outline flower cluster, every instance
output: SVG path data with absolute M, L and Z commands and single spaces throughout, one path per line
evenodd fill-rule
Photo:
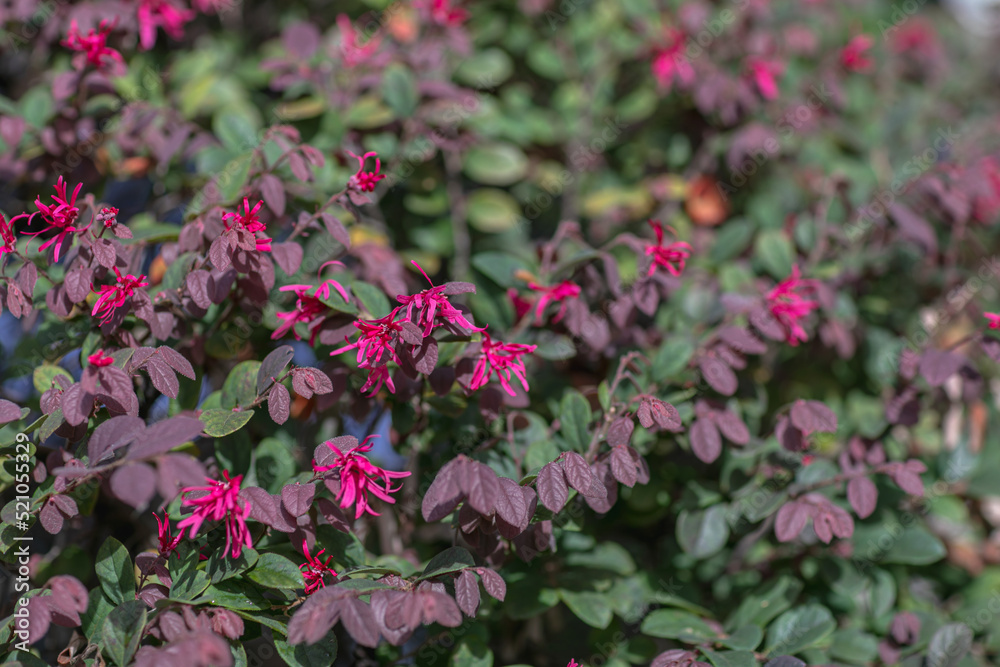
M 314 556 L 311 555 L 308 547 L 307 540 L 303 539 L 302 545 L 302 549 L 307 562 L 299 566 L 306 584 L 305 589 L 305 594 L 310 595 L 321 587 L 325 587 L 326 583 L 324 579 L 327 576 L 337 577 L 337 572 L 328 565 L 333 559 L 332 554 L 324 562 L 319 558 L 326 550 L 322 549 Z
M 684 269 L 686 261 L 692 250 L 690 244 L 683 242 L 675 242 L 664 246 L 663 242 L 664 236 L 664 227 L 659 220 L 650 220 L 649 224 L 653 229 L 657 239 L 656 245 L 650 244 L 646 247 L 646 255 L 653 258 L 647 274 L 651 277 L 659 265 L 664 268 L 673 276 L 680 276 Z
M 25 232 L 26 235 L 35 236 L 54 229 L 57 234 L 40 246 L 39 251 L 42 252 L 54 245 L 54 260 L 58 263 L 63 242 L 72 232 L 85 231 L 89 228 L 89 224 L 82 229 L 74 226 L 80 214 L 80 210 L 76 204 L 79 193 L 82 187 L 82 183 L 77 184 L 71 196 L 67 194 L 68 185 L 60 175 L 54 187 L 56 194 L 51 196 L 53 204 L 44 204 L 40 197 L 34 201 L 38 211 L 30 215 L 26 213 L 18 215 L 11 219 L 11 224 L 22 218 L 27 218 L 29 226 L 36 215 L 40 215 L 48 227 L 35 232 Z
M 244 547 L 253 547 L 246 521 L 250 511 L 250 502 L 240 500 L 240 485 L 244 476 L 240 475 L 231 478 L 227 469 L 223 472 L 224 482 L 208 479 L 208 485 L 201 487 L 188 487 L 182 490 L 186 496 L 181 505 L 195 508 L 191 515 L 179 522 L 178 527 L 182 533 L 185 528 L 189 528 L 189 538 L 193 540 L 204 521 L 224 521 L 226 530 L 226 548 L 232 558 L 239 558 Z M 196 498 L 186 494 L 199 494 Z
M 91 28 L 85 36 L 80 31 L 75 18 L 71 23 L 66 39 L 62 41 L 62 45 L 81 54 L 74 61 L 74 66 L 81 70 L 87 63 L 100 70 L 114 69 L 120 72 L 124 69 L 124 62 L 121 54 L 116 50 L 107 46 L 107 39 L 117 23 L 117 18 L 113 23 L 106 20 L 101 21 L 97 30 Z
M 258 213 L 263 203 L 261 200 L 251 209 L 249 203 L 248 198 L 244 198 L 243 211 L 229 212 L 223 213 L 222 218 L 226 230 L 240 229 L 255 236 L 256 251 L 270 252 L 272 239 L 265 236 L 257 236 L 266 230 L 266 226 L 259 220 Z
M 786 341 L 793 346 L 797 346 L 801 342 L 808 340 L 808 336 L 800 323 L 810 312 L 818 307 L 818 302 L 803 298 L 803 293 L 813 290 L 813 286 L 811 281 L 801 279 L 799 268 L 795 265 L 790 276 L 773 288 L 767 295 L 768 306 L 771 313 L 786 331 Z
M 117 278 L 116 284 L 102 286 L 100 290 L 92 286 L 92 291 L 100 293 L 92 311 L 92 316 L 99 316 L 102 325 L 110 321 L 115 315 L 117 309 L 123 307 L 132 296 L 137 288 L 145 287 L 150 284 L 144 281 L 145 275 L 136 276 L 129 274 L 123 276 L 117 267 L 113 267 L 114 272 Z
M 495 375 L 506 393 L 511 396 L 516 396 L 516 392 L 510 384 L 512 376 L 517 378 L 525 391 L 529 390 L 523 356 L 532 353 L 537 349 L 537 345 L 517 344 L 509 344 L 494 340 L 483 330 L 482 337 L 481 350 L 477 360 L 469 388 L 475 390 L 485 386 L 491 377 Z
M 372 464 L 365 455 L 374 446 L 369 441 L 375 436 L 369 435 L 362 443 L 343 452 L 331 441 L 327 442 L 335 457 L 334 463 L 326 466 L 313 465 L 314 474 L 320 474 L 334 470 L 339 473 L 339 489 L 336 498 L 342 508 L 356 506 L 355 519 L 359 518 L 366 513 L 376 516 L 380 515 L 371 508 L 369 496 L 372 495 L 390 504 L 396 503 L 390 494 L 400 490 L 402 486 L 393 488 L 392 480 L 410 476 L 410 472 L 389 471 Z
M 373 151 L 367 152 L 360 156 L 348 150 L 348 154 L 357 159 L 359 164 L 357 172 L 348 180 L 348 189 L 359 192 L 373 192 L 377 183 L 387 177 L 380 173 L 381 164 L 376 152 Z M 365 172 L 365 165 L 367 158 L 375 156 L 375 170 L 370 172 Z

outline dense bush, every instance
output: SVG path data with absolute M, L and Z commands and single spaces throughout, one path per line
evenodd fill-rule
M 1000 463 L 997 385 L 1000 179 L 994 59 L 935 6 L 923 3 L 595 0 L 352 2 L 202 0 L 51 0 L 0 5 L 0 175 L 1 433 L 3 599 L 0 650 L 14 665 L 546 665 L 551 666 L 988 665 L 1000 652 Z

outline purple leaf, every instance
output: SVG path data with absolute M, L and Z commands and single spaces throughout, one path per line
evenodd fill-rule
M 196 380 L 196 375 L 193 366 L 184 356 L 172 348 L 164 346 L 160 346 L 156 351 L 170 368 L 191 380 Z
M 470 617 L 475 617 L 481 600 L 478 580 L 471 570 L 463 570 L 458 576 L 455 581 L 455 598 L 458 605 L 465 614 Z
M 86 612 L 89 604 L 88 592 L 85 586 L 75 577 L 68 575 L 56 575 L 48 581 L 47 586 L 52 591 L 52 595 L 48 599 L 48 604 L 54 617 L 61 616 L 58 620 L 54 619 L 57 624 L 67 627 L 76 627 L 81 624 L 80 613 Z
M 127 504 L 136 509 L 141 509 L 145 507 L 156 491 L 157 476 L 151 467 L 142 463 L 134 463 L 118 468 L 112 475 L 110 481 L 111 490 L 114 495 Z
M 505 477 L 499 477 L 499 491 L 496 497 L 495 509 L 497 515 L 510 525 L 518 529 L 518 533 L 527 528 L 528 522 L 527 506 L 520 487 L 515 481 Z
M 290 516 L 281 506 L 280 500 L 270 494 L 265 490 L 259 487 L 246 487 L 240 491 L 240 498 L 250 503 L 249 517 L 255 520 L 282 532 L 290 533 L 295 531 L 294 521 L 289 521 Z
M 607 432 L 607 441 L 610 446 L 615 447 L 629 444 L 634 428 L 634 424 L 632 420 L 629 416 L 622 416 L 611 422 Z
M 874 511 L 877 505 L 878 493 L 877 489 L 872 480 L 867 477 L 859 477 L 849 480 L 847 487 L 847 496 L 849 501 L 859 518 L 864 519 L 871 515 Z
M 590 465 L 586 461 L 580 454 L 573 452 L 567 452 L 562 455 L 564 472 L 567 483 L 585 497 L 598 498 L 604 498 L 607 494 L 605 487 L 591 469 Z
M 328 213 L 323 212 L 320 216 L 327 230 L 340 244 L 346 248 L 351 248 L 350 235 L 339 219 Z
M 706 382 L 714 389 L 721 394 L 728 396 L 732 395 L 736 390 L 738 386 L 738 381 L 736 375 L 730 367 L 717 357 L 711 356 L 704 356 L 699 359 L 699 367 Z
M 416 370 L 425 375 L 430 375 L 434 370 L 438 360 L 438 344 L 435 338 L 429 336 L 423 340 L 422 343 L 413 353 L 414 366 Z
M 457 506 L 464 496 L 462 489 L 457 478 L 466 464 L 466 459 L 459 457 L 446 464 L 437 474 L 434 480 L 423 497 L 421 510 L 425 521 L 430 522 L 438 521 L 449 515 Z
M 276 176 L 272 174 L 263 174 L 258 185 L 263 199 L 266 205 L 278 216 L 282 216 L 285 210 L 286 199 L 284 187 L 280 179 Z M 312 30 L 316 30 L 314 26 L 309 26 Z
M 506 583 L 500 575 L 491 569 L 485 568 L 477 568 L 476 571 L 480 576 L 484 588 L 489 595 L 495 599 L 502 602 L 506 594 Z
M 468 461 L 461 469 L 458 476 L 458 483 L 468 502 L 476 511 L 485 516 L 489 516 L 494 510 L 500 491 L 500 484 L 496 474 L 489 466 L 477 461 Z
M 287 275 L 292 276 L 299 270 L 303 259 L 303 250 L 302 246 L 294 242 L 288 242 L 286 243 L 276 243 L 272 244 L 272 255 L 275 261 L 278 265 Z
M 208 308 L 212 303 L 209 284 L 211 279 L 211 275 L 207 270 L 199 269 L 191 272 L 187 275 L 186 284 L 188 292 L 193 302 L 201 308 Z
M 97 239 L 91 246 L 91 251 L 99 263 L 104 267 L 111 270 L 115 265 L 117 260 L 117 255 L 114 244 L 110 241 L 105 239 Z
M 401 336 L 405 342 L 414 345 L 421 345 L 424 338 L 421 329 L 411 322 L 405 321 L 400 323 L 401 331 Z
M 81 384 L 77 383 L 70 386 L 62 395 L 61 406 L 65 420 L 72 426 L 77 426 L 87 422 L 94 404 L 94 396 L 86 391 Z
M 834 412 L 821 402 L 810 400 L 798 400 L 793 405 L 790 411 L 790 419 L 792 424 L 806 435 L 816 432 L 837 433 L 837 418 Z
M 107 453 L 111 452 L 130 441 L 135 435 L 145 428 L 145 424 L 142 419 L 130 416 L 118 416 L 110 419 L 99 425 L 92 434 L 87 446 L 88 455 L 91 467 L 97 465 Z
M 175 399 L 179 396 L 180 385 L 176 375 L 173 370 L 162 357 L 157 355 L 150 358 L 144 367 L 154 387 L 163 394 Z
M 740 445 L 745 445 L 749 443 L 750 439 L 750 434 L 748 428 L 742 420 L 729 410 L 715 411 L 713 417 L 715 423 L 722 435 L 735 444 Z
M 568 497 L 568 485 L 562 467 L 555 462 L 551 462 L 541 468 L 535 481 L 539 499 L 545 507 L 554 513 L 558 513 L 566 504 Z
M 158 475 L 157 488 L 166 503 L 172 501 L 183 488 L 200 485 L 205 481 L 206 473 L 203 464 L 196 458 L 188 454 L 176 453 L 170 453 L 158 458 Z
M 292 372 L 292 382 L 293 388 L 297 394 L 307 399 L 311 397 L 314 393 L 321 395 L 334 392 L 332 382 L 328 376 L 318 369 L 309 367 L 303 367 L 301 368 L 295 368 Z
M 290 395 L 287 389 L 284 385 L 277 383 L 271 389 L 268 395 L 268 410 L 271 417 L 277 424 L 284 424 L 289 417 L 291 400 Z
M 12 402 L 4 399 L 0 399 L 0 424 L 21 420 L 21 408 Z
M 373 613 L 369 605 L 362 602 L 356 598 L 343 598 L 338 604 L 340 621 L 349 634 L 358 644 L 372 648 L 378 646 L 379 633 Z
M 209 249 L 209 257 L 214 267 L 219 271 L 224 271 L 229 268 L 232 262 L 229 247 L 228 237 L 225 235 L 219 235 L 212 243 Z
M 964 361 L 961 355 L 944 350 L 934 349 L 928 349 L 922 355 L 919 366 L 919 372 L 932 387 L 939 387 L 960 369 Z
M 612 473 L 616 480 L 629 487 L 633 487 L 637 480 L 638 471 L 636 463 L 626 446 L 617 446 L 612 449 L 609 459 Z
M 126 456 L 130 460 L 149 458 L 166 452 L 184 443 L 195 439 L 203 433 L 204 423 L 200 420 L 192 417 L 182 416 L 177 416 L 159 422 L 147 428 L 140 438 L 138 443 L 132 446 Z
M 674 406 L 658 399 L 651 399 L 649 402 L 650 414 L 652 418 L 660 428 L 670 431 L 678 431 L 682 429 L 682 423 L 679 414 Z
M 301 484 L 297 483 L 285 485 L 282 489 L 281 494 L 282 503 L 286 510 L 293 516 L 297 517 L 305 515 L 309 510 L 315 495 L 315 486 L 312 484 Z
M 694 420 L 689 430 L 689 437 L 692 450 L 699 459 L 706 463 L 711 463 L 717 459 L 721 453 L 721 439 L 718 428 L 712 420 L 704 418 Z
M 775 533 L 779 542 L 788 542 L 796 538 L 802 531 L 805 527 L 809 516 L 809 510 L 804 504 L 799 501 L 792 501 L 782 506 L 777 513 L 775 523 Z
M 313 644 L 324 638 L 338 620 L 340 613 L 340 608 L 337 602 L 350 594 L 347 590 L 333 586 L 328 586 L 320 589 L 310 596 L 295 613 L 288 624 L 288 642 L 293 645 L 302 643 Z

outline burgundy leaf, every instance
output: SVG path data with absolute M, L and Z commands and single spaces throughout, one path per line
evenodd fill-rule
M 922 355 L 919 366 L 919 372 L 932 387 L 939 387 L 960 369 L 964 361 L 963 357 L 956 353 L 932 348 L 925 351 Z
M 438 360 L 439 355 L 438 350 L 438 344 L 435 338 L 429 336 L 424 338 L 421 345 L 415 349 L 413 354 L 414 366 L 416 370 L 425 375 L 430 375 L 434 370 Z
M 171 398 L 177 398 L 180 390 L 179 380 L 173 370 L 161 356 L 152 356 L 144 367 L 153 385 L 157 390 Z
M 606 490 L 601 482 L 591 469 L 590 466 L 580 454 L 573 452 L 567 452 L 562 455 L 563 461 L 563 466 L 567 483 L 573 488 L 586 497 L 599 498 L 604 498 L 607 494 Z
M 717 357 L 711 356 L 704 356 L 699 359 L 699 367 L 706 382 L 714 389 L 721 394 L 728 396 L 734 394 L 738 386 L 738 381 L 736 375 L 730 367 Z
M 339 219 L 328 213 L 321 213 L 321 218 L 327 230 L 340 244 L 346 248 L 350 248 L 351 244 L 350 239 L 350 234 Z
M 782 506 L 777 513 L 775 523 L 775 534 L 779 542 L 788 542 L 796 538 L 802 531 L 805 527 L 809 516 L 809 510 L 804 504 L 799 501 L 791 501 Z
M 88 592 L 85 586 L 75 577 L 68 575 L 56 575 L 48 581 L 47 586 L 53 593 L 48 600 L 48 604 L 53 614 L 61 616 L 71 624 L 60 622 L 56 623 L 67 627 L 75 627 L 81 625 L 80 613 L 86 612 L 89 604 Z
M 637 483 L 647 484 L 650 480 L 650 473 L 648 465 L 644 458 L 633 447 L 628 447 L 627 450 L 629 454 L 632 458 L 636 465 L 637 473 Z
M 211 279 L 211 275 L 207 270 L 199 269 L 191 272 L 187 275 L 186 282 L 187 290 L 195 304 L 202 308 L 208 308 L 212 303 L 209 285 Z
M 654 419 L 653 418 L 649 400 L 643 399 L 640 403 L 640 405 L 637 411 L 637 416 L 641 425 L 647 429 L 651 428 L 654 423 Z
M 850 480 L 847 486 L 847 497 L 852 507 L 860 518 L 864 519 L 871 515 L 874 511 L 876 507 L 878 496 L 877 488 L 871 479 L 864 477 L 859 477 Z
M 228 237 L 224 234 L 216 238 L 212 243 L 209 249 L 209 257 L 214 267 L 219 271 L 224 271 L 229 268 L 232 262 L 229 247 Z
M 626 446 L 619 446 L 612 449 L 609 459 L 612 473 L 616 480 L 631 488 L 636 484 L 638 472 L 636 463 Z
M 748 429 L 742 420 L 729 410 L 716 411 L 713 415 L 715 423 L 722 435 L 735 444 L 742 445 L 748 444 L 750 440 L 750 434 Z
M 912 495 L 922 496 L 924 492 L 923 482 L 919 474 L 927 469 L 920 461 L 909 461 L 906 463 L 896 463 L 889 469 L 888 474 L 901 490 Z
M 276 176 L 272 174 L 265 174 L 260 177 L 259 188 L 263 199 L 267 206 L 279 217 L 284 214 L 286 200 L 284 187 L 280 179 Z M 315 29 L 312 25 L 308 27 Z
M 834 412 L 821 402 L 810 400 L 798 400 L 793 405 L 790 411 L 791 423 L 806 435 L 816 432 L 836 433 L 837 429 L 837 418 Z
M 756 329 L 766 337 L 776 341 L 784 341 L 786 338 L 786 333 L 783 327 L 766 307 L 761 307 L 754 310 L 750 316 L 750 321 Z
M 677 431 L 682 429 L 682 423 L 679 414 L 674 406 L 658 399 L 652 399 L 649 403 L 651 417 L 659 427 L 669 431 Z
M 455 582 L 455 600 L 462 611 L 469 617 L 475 617 L 481 600 L 478 580 L 471 570 L 462 570 Z
M 295 368 L 292 372 L 292 383 L 294 391 L 304 398 L 310 398 L 314 393 L 322 395 L 334 392 L 332 382 L 328 376 L 318 369 L 309 367 L 302 368 Z
M 91 251 L 99 263 L 107 269 L 111 269 L 116 265 L 117 255 L 114 245 L 111 241 L 104 239 L 97 239 L 91 246 Z
M 485 516 L 489 516 L 494 511 L 500 492 L 500 485 L 497 475 L 489 466 L 477 461 L 468 461 L 462 468 L 458 476 L 458 483 L 468 502 L 476 511 Z
M 288 642 L 293 645 L 302 643 L 313 644 L 324 638 L 338 620 L 341 609 L 337 603 L 349 593 L 343 589 L 335 586 L 329 586 L 320 589 L 311 595 L 294 614 L 288 624 Z
M 81 268 L 71 270 L 66 273 L 64 280 L 65 292 L 68 298 L 74 303 L 78 303 L 84 301 L 91 292 L 91 285 L 93 278 L 93 272 L 91 269 Z
M 613 506 L 617 500 L 618 492 L 618 484 L 613 475 L 606 461 L 600 461 L 595 464 L 593 470 L 596 478 L 604 489 L 604 496 L 584 496 L 584 499 L 590 508 L 599 514 L 606 514 Z
M 718 336 L 728 345 L 738 352 L 745 354 L 763 354 L 767 349 L 766 344 L 758 339 L 748 330 L 741 327 L 729 326 L 720 330 Z
M 343 513 L 340 507 L 327 498 L 319 498 L 316 502 L 317 509 L 330 525 L 343 532 L 350 532 L 350 523 Z
M 240 499 L 250 502 L 250 518 L 279 531 L 289 533 L 294 532 L 295 526 L 294 518 L 283 508 L 279 497 L 271 495 L 265 490 L 259 487 L 246 487 L 240 491 Z
M 63 515 L 51 496 L 44 504 L 39 514 L 39 520 L 45 530 L 51 534 L 57 534 L 62 530 L 64 519 Z
M 199 419 L 185 416 L 177 416 L 159 422 L 147 428 L 140 438 L 138 443 L 132 446 L 126 456 L 127 459 L 149 458 L 168 451 L 186 442 L 193 440 L 202 434 L 204 425 Z
M 42 597 L 37 595 L 27 600 L 26 606 L 27 614 L 27 644 L 29 645 L 37 641 L 46 635 L 51 623 L 51 610 L 49 606 L 49 596 Z
M 340 620 L 351 637 L 359 644 L 372 648 L 378 646 L 379 634 L 373 613 L 369 605 L 362 602 L 356 598 L 345 598 L 339 602 Z
M 160 346 L 156 351 L 170 368 L 191 380 L 196 380 L 196 375 L 194 369 L 190 361 L 174 349 L 166 346 Z
M 421 345 L 424 338 L 421 329 L 411 322 L 405 321 L 400 323 L 401 331 L 401 336 L 404 341 L 412 345 Z
M 476 293 L 476 287 L 473 283 L 465 282 L 448 282 L 443 285 L 444 289 L 443 294 L 450 296 L 465 293 Z
M 459 457 L 446 464 L 437 474 L 433 482 L 424 495 L 421 508 L 423 517 L 427 522 L 434 522 L 442 519 L 452 513 L 464 496 L 463 492 L 457 477 L 465 466 L 466 459 Z
M 511 526 L 518 528 L 520 532 L 527 528 L 528 522 L 527 507 L 519 485 L 514 480 L 504 477 L 498 478 L 499 486 L 499 492 L 497 493 L 495 506 L 496 514 Z
M 287 275 L 292 276 L 298 271 L 301 265 L 303 257 L 303 250 L 302 246 L 294 242 L 288 242 L 286 243 L 276 243 L 272 244 L 272 256 L 277 264 Z
M 477 568 L 476 571 L 480 576 L 484 588 L 489 595 L 495 599 L 502 602 L 506 594 L 506 584 L 502 577 L 495 571 L 487 568 Z
M 690 442 L 692 450 L 699 459 L 706 463 L 711 463 L 717 459 L 721 453 L 721 439 L 719 431 L 716 425 L 712 420 L 704 418 L 698 418 L 692 424 L 689 431 Z
M 425 624 L 436 622 L 446 627 L 458 627 L 462 622 L 462 614 L 455 600 L 445 593 L 433 591 L 428 591 L 421 594 L 423 605 L 423 617 Z
M 282 503 L 286 510 L 293 516 L 298 517 L 306 514 L 309 510 L 312 504 L 316 489 L 313 484 L 303 484 L 297 483 L 285 485 L 282 489 L 281 494 Z
M 131 440 L 134 436 L 145 428 L 144 420 L 131 416 L 118 416 L 107 420 L 96 428 L 90 438 L 87 448 L 89 460 L 92 467 L 99 463 L 106 454 L 113 451 Z
M 806 447 L 806 443 L 803 438 L 803 434 L 799 429 L 792 425 L 787 417 L 782 416 L 778 420 L 775 429 L 775 436 L 785 450 L 796 452 L 803 451 Z
M 166 503 L 171 502 L 183 488 L 201 485 L 205 480 L 206 472 L 202 463 L 196 458 L 188 454 L 176 453 L 170 453 L 158 458 L 158 475 L 157 488 Z
M 632 420 L 629 416 L 623 416 L 614 420 L 608 428 L 607 437 L 607 441 L 610 446 L 615 447 L 628 444 L 634 430 L 634 424 Z
M 134 463 L 118 468 L 112 475 L 110 481 L 111 490 L 114 495 L 127 504 L 136 509 L 141 509 L 145 507 L 156 491 L 156 474 L 150 466 L 142 463 Z
M 290 411 L 291 397 L 286 387 L 282 384 L 276 383 L 271 389 L 268 395 L 268 408 L 271 418 L 278 424 L 284 424 L 289 417 Z
M 568 497 L 568 487 L 562 467 L 555 462 L 551 462 L 541 468 L 535 481 L 539 499 L 545 507 L 554 513 L 558 513 L 566 504 Z
M 0 399 L 0 424 L 3 424 L 20 420 L 21 416 L 21 408 L 12 402 L 4 399 Z

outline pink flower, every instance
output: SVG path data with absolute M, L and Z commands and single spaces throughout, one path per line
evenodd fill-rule
M 779 93 L 776 80 L 783 72 L 784 68 L 781 62 L 754 58 L 750 58 L 748 62 L 748 66 L 750 73 L 763 97 L 769 100 L 777 98 Z
M 241 555 L 243 546 L 252 547 L 249 530 L 246 525 L 246 519 L 249 514 L 250 503 L 245 501 L 241 507 L 239 495 L 242 475 L 230 478 L 228 471 L 223 471 L 225 482 L 208 479 L 209 485 L 201 487 L 190 487 L 183 489 L 182 493 L 207 492 L 195 498 L 185 497 L 181 505 L 194 507 L 193 513 L 177 525 L 181 532 L 190 525 L 189 538 L 194 539 L 204 520 L 226 521 L 226 549 L 234 559 Z
M 88 363 L 93 366 L 98 367 L 105 367 L 114 363 L 114 358 L 110 356 L 104 356 L 105 354 L 103 350 L 99 350 L 95 353 L 88 356 Z
M 100 288 L 99 295 L 92 311 L 92 316 L 100 315 L 100 323 L 104 324 L 114 316 L 115 309 L 122 307 L 133 294 L 136 288 L 148 286 L 148 282 L 142 282 L 147 276 L 141 275 L 137 278 L 130 273 L 123 277 L 118 268 L 114 267 L 114 271 L 117 277 L 117 283 L 113 285 L 105 285 Z M 99 292 L 96 288 L 92 286 L 92 291 Z
M 140 0 L 140 5 L 137 11 L 137 19 L 139 26 L 140 43 L 142 50 L 149 50 L 154 46 L 156 39 L 156 32 L 158 27 L 162 27 L 165 33 L 171 38 L 176 40 L 184 38 L 184 24 L 195 18 L 196 12 L 176 6 L 169 0 Z
M 61 41 L 62 45 L 74 51 L 80 52 L 81 56 L 74 58 L 74 66 L 79 70 L 83 70 L 85 62 L 100 70 L 119 66 L 119 70 L 124 68 L 124 60 L 118 51 L 107 46 L 107 39 L 117 23 L 117 17 L 114 22 L 110 22 L 106 19 L 101 21 L 97 30 L 92 29 L 85 35 L 80 34 L 76 19 L 71 21 L 70 29 L 65 40 Z
M 158 527 L 159 555 L 165 558 L 169 558 L 169 556 L 176 548 L 183 537 L 182 532 L 176 536 L 171 537 L 171 529 L 169 521 L 169 514 L 165 513 L 162 521 L 154 511 L 153 515 L 157 522 Z M 181 555 L 175 554 L 179 559 Z
M 807 341 L 808 337 L 800 323 L 810 312 L 818 307 L 817 302 L 803 298 L 802 292 L 813 289 L 812 281 L 800 279 L 799 267 L 795 265 L 792 270 L 792 274 L 770 291 L 767 297 L 769 309 L 773 315 L 786 330 L 786 342 L 793 346 L 797 346 L 800 341 Z
M 12 224 L 9 224 L 3 214 L 0 214 L 0 242 L 0 259 L 6 253 L 16 253 L 16 238 Z
M 76 186 L 71 197 L 67 195 L 67 184 L 61 175 L 54 187 L 57 194 L 51 196 L 55 204 L 43 204 L 40 197 L 34 201 L 38 211 L 30 215 L 24 214 L 16 216 L 11 220 L 12 225 L 19 218 L 27 218 L 29 226 L 34 216 L 40 214 L 48 227 L 37 232 L 25 232 L 26 235 L 35 236 L 50 230 L 58 230 L 58 234 L 50 239 L 40 246 L 39 251 L 44 251 L 50 246 L 55 245 L 54 259 L 58 263 L 62 243 L 71 232 L 84 231 L 90 227 L 78 228 L 73 226 L 79 215 L 80 210 L 76 205 L 77 197 L 82 187 L 82 182 Z
M 559 322 L 565 314 L 568 305 L 567 300 L 573 298 L 578 298 L 581 292 L 581 288 L 569 281 L 564 281 L 558 285 L 550 287 L 541 286 L 533 282 L 528 284 L 529 289 L 541 292 L 535 307 L 536 324 L 540 324 L 546 306 L 550 303 L 561 303 L 560 310 L 552 320 L 553 324 Z
M 676 242 L 663 246 L 664 227 L 659 220 L 649 220 L 649 224 L 653 229 L 657 239 L 657 245 L 649 244 L 646 248 L 646 256 L 652 256 L 653 260 L 648 272 L 648 276 L 652 276 L 657 266 L 662 266 L 673 276 L 680 276 L 684 269 L 686 261 L 692 250 L 690 245 L 685 242 Z
M 686 38 L 683 32 L 674 28 L 666 33 L 670 44 L 664 48 L 655 48 L 651 66 L 652 72 L 661 90 L 668 93 L 675 78 L 679 79 L 684 85 L 690 85 L 693 81 L 695 76 L 693 68 L 684 54 Z
M 1000 313 L 994 313 L 984 312 L 983 315 L 989 322 L 989 329 L 1000 329 Z
M 576 660 L 571 658 L 571 659 L 567 665 L 567 667 L 580 667 L 580 664 L 575 661 Z
M 389 494 L 399 491 L 402 487 L 392 488 L 392 480 L 410 476 L 411 472 L 400 472 L 388 471 L 372 464 L 364 454 L 374 446 L 368 440 L 378 436 L 368 435 L 361 444 L 343 452 L 330 441 L 326 443 L 334 453 L 335 462 L 328 466 L 314 466 L 314 472 L 319 473 L 331 470 L 339 470 L 340 488 L 336 497 L 343 509 L 356 502 L 356 519 L 366 512 L 374 516 L 380 516 L 370 507 L 369 494 L 373 495 L 392 505 L 396 502 Z
M 336 571 L 329 567 L 329 563 L 333 560 L 333 556 L 328 557 L 325 562 L 318 559 L 325 551 L 325 549 L 320 550 L 315 557 L 311 555 L 308 548 L 307 541 L 303 539 L 302 547 L 307 563 L 300 565 L 300 569 L 306 582 L 305 593 L 308 595 L 314 592 L 321 587 L 325 587 L 324 577 L 328 575 L 336 577 L 337 575 Z
M 530 391 L 526 377 L 526 370 L 522 356 L 534 352 L 537 346 L 524 344 L 507 344 L 498 341 L 494 342 L 487 333 L 483 330 L 480 355 L 475 366 L 472 379 L 469 385 L 469 390 L 476 390 L 487 384 L 491 376 L 495 374 L 506 393 L 511 396 L 516 396 L 515 390 L 511 387 L 510 382 L 512 375 L 518 379 L 525 391 Z
M 369 368 L 367 378 L 365 383 L 360 390 L 363 393 L 368 392 L 368 396 L 375 396 L 381 388 L 384 383 L 391 393 L 395 393 L 395 387 L 388 369 L 387 365 L 384 364 L 379 366 Z
M 380 161 L 376 156 L 375 163 L 376 167 L 374 172 L 364 172 L 365 161 L 370 157 L 378 155 L 375 151 L 366 152 L 363 156 L 359 156 L 347 150 L 349 155 L 357 159 L 359 163 L 358 171 L 351 177 L 348 183 L 348 189 L 355 190 L 361 192 L 373 192 L 377 183 L 387 177 L 380 173 Z
M 357 34 L 349 17 L 344 14 L 339 14 L 336 19 L 341 35 L 341 51 L 344 63 L 347 67 L 352 68 L 368 59 L 378 49 L 381 39 L 378 35 L 374 35 L 363 45 L 359 45 Z
M 425 0 L 419 3 L 413 4 L 429 12 L 431 19 L 436 24 L 448 27 L 455 27 L 460 25 L 469 18 L 469 14 L 466 10 L 452 6 L 451 0 Z
M 107 208 L 102 208 L 96 219 L 103 224 L 105 228 L 109 229 L 113 227 L 117 224 L 117 216 L 119 212 L 119 209 L 115 207 L 105 207 Z
M 850 71 L 859 72 L 866 71 L 872 67 L 873 61 L 864 53 L 873 46 L 874 40 L 868 35 L 861 34 L 854 37 L 850 41 L 840 52 L 840 60 L 843 66 Z
M 520 321 L 531 309 L 531 303 L 520 296 L 516 288 L 510 287 L 512 288 L 508 288 L 507 294 L 515 310 L 515 322 Z
M 270 252 L 272 239 L 265 236 L 256 237 L 257 233 L 266 231 L 266 226 L 259 219 L 258 212 L 264 202 L 260 201 L 251 210 L 248 199 L 244 197 L 244 208 L 241 214 L 238 208 L 236 213 L 223 213 L 222 218 L 227 231 L 232 229 L 237 225 L 241 227 L 247 232 L 254 235 L 256 240 L 256 251 Z
M 407 318 L 416 325 L 423 328 L 423 335 L 428 337 L 434 327 L 442 324 L 435 325 L 436 318 L 440 318 L 449 324 L 473 331 L 481 331 L 485 329 L 476 327 L 468 321 L 462 313 L 450 303 L 445 292 L 447 285 L 435 286 L 431 280 L 415 260 L 411 262 L 431 284 L 430 288 L 413 295 L 398 295 L 397 299 L 400 304 L 405 305 Z
M 317 298 L 315 294 L 319 292 L 319 287 L 313 295 L 308 294 L 314 286 L 306 285 L 291 285 L 282 287 L 279 291 L 294 291 L 298 297 L 294 310 L 287 312 L 277 312 L 276 317 L 284 322 L 274 331 L 271 338 L 276 340 L 291 331 L 297 340 L 302 340 L 294 328 L 297 323 L 302 322 L 310 323 L 324 315 L 329 310 L 328 306 Z M 315 338 L 318 332 L 318 326 L 322 321 L 316 321 L 311 327 L 310 345 L 314 345 Z
M 400 362 L 395 346 L 400 339 L 401 324 L 393 321 L 399 309 L 395 309 L 387 316 L 374 320 L 358 320 L 353 325 L 362 331 L 358 340 L 331 352 L 331 356 L 339 354 L 351 349 L 358 349 L 357 360 L 359 368 L 368 369 L 369 373 L 367 380 L 361 392 L 369 391 L 373 396 L 385 383 L 393 394 L 395 389 L 386 365 L 390 361 Z

